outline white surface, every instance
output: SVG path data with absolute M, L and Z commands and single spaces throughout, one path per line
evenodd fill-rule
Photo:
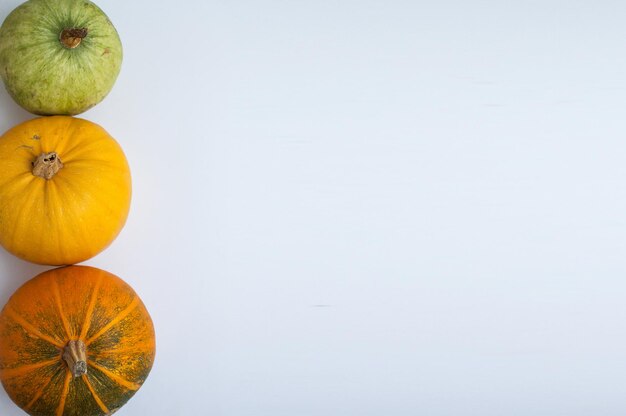
M 152 314 L 158 335 L 157 361 L 147 383 L 118 415 L 313 416 L 492 416 L 622 415 L 626 413 L 626 68 L 624 2 L 507 1 L 187 1 L 168 4 L 143 0 L 98 2 L 117 26 L 125 47 L 125 62 L 115 89 L 103 103 L 82 116 L 105 126 L 123 145 L 135 176 L 132 212 L 124 232 L 106 252 L 88 262 L 122 276 L 139 292 Z M 0 302 L 40 269 L 1 252 Z M 16 107 L 2 90 L 0 94 L 0 129 L 31 117 Z M 1 392 L 0 415 L 21 415 Z M 3 0 L 0 13 L 3 18 L 20 1 Z

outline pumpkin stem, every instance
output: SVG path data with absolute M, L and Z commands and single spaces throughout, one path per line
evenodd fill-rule
M 47 180 L 51 179 L 60 169 L 64 166 L 56 152 L 52 152 L 46 153 L 44 152 L 32 163 L 33 167 L 32 171 L 33 175 L 41 177 Z
M 63 358 L 67 364 L 74 378 L 75 377 L 79 377 L 87 373 L 87 362 L 86 347 L 83 341 L 79 340 L 74 341 L 69 341 L 67 345 L 64 347 Z
M 73 49 L 80 45 L 81 41 L 87 36 L 88 32 L 88 28 L 66 28 L 61 31 L 59 38 L 60 41 L 64 47 L 69 49 Z

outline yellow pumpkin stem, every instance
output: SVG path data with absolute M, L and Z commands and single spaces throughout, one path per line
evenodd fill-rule
M 79 46 L 82 40 L 87 36 L 88 32 L 88 28 L 66 28 L 59 34 L 59 39 L 63 46 L 69 49 L 73 49 Z
M 87 373 L 87 360 L 86 347 L 83 341 L 79 340 L 74 341 L 69 341 L 67 345 L 64 347 L 63 358 L 67 364 L 74 378 L 75 377 L 79 377 Z
M 33 167 L 32 171 L 33 175 L 42 177 L 47 180 L 51 179 L 64 165 L 63 164 L 56 152 L 51 152 L 47 153 L 42 153 L 33 163 Z

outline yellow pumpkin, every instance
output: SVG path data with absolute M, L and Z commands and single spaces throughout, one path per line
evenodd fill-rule
M 131 196 L 131 180 L 129 166 L 120 145 L 102 128 L 96 124 L 82 119 L 66 116 L 40 117 L 26 122 L 11 129 L 0 138 L 0 244 L 16 256 L 35 263 L 54 265 L 74 264 L 89 259 L 107 247 L 116 237 L 124 225 L 129 211 Z

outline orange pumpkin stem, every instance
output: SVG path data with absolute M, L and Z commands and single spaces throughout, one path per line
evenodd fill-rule
M 64 347 L 63 358 L 67 364 L 74 378 L 75 377 L 79 377 L 87 373 L 87 362 L 86 347 L 83 341 L 79 340 L 69 341 L 67 345 Z
M 32 171 L 33 175 L 42 177 L 47 180 L 51 179 L 60 169 L 64 166 L 56 152 L 51 152 L 47 153 L 42 153 L 33 163 L 33 167 Z
M 58 37 L 63 46 L 69 49 L 73 49 L 80 45 L 81 41 L 87 36 L 88 32 L 88 28 L 64 28 Z

